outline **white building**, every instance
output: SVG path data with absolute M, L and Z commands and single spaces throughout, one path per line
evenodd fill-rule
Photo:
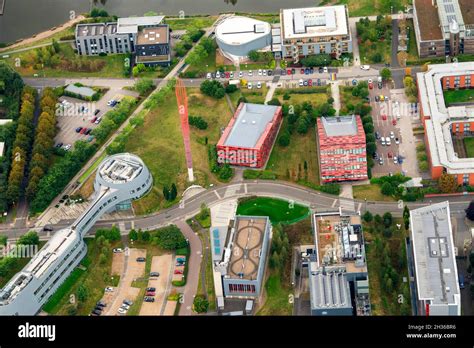
M 411 256 L 413 261 L 416 283 L 417 314 L 422 316 L 431 315 L 461 315 L 461 308 L 460 293 L 450 214 L 449 202 L 444 202 L 417 209 L 411 210 L 410 217 Z
M 241 61 L 247 57 L 249 52 L 253 50 L 271 49 L 272 37 L 271 27 L 269 23 L 246 17 L 238 16 L 232 16 L 225 19 L 216 26 L 216 41 L 223 55 L 229 59 L 235 62 Z
M 0 291 L 0 315 L 35 315 L 65 280 L 86 254 L 87 250 L 83 238 L 94 224 L 103 214 L 130 204 L 131 200 L 140 198 L 151 189 L 153 181 L 149 170 L 140 158 L 132 154 L 125 153 L 107 157 L 98 168 L 94 185 L 95 190 L 92 202 L 79 218 L 69 227 L 58 231 L 31 260 L 24 269 L 15 275 Z
M 333 55 L 337 57 L 344 53 L 352 53 L 352 41 L 349 24 L 347 7 L 344 5 L 337 6 L 331 6 L 291 9 L 281 9 L 280 15 L 282 46 L 282 54 L 283 58 L 292 59 L 296 60 L 305 56 L 324 53 Z

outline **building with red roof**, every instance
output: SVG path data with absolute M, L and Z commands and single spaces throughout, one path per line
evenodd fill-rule
M 321 117 L 317 119 L 318 146 L 320 173 L 321 181 L 325 183 L 345 181 L 364 180 L 368 179 L 367 170 L 366 141 L 365 134 L 360 116 Z

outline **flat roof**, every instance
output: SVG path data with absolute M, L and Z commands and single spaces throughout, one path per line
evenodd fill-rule
M 271 34 L 271 27 L 269 23 L 248 17 L 238 16 L 233 16 L 225 19 L 217 25 L 215 32 L 218 39 L 229 45 L 241 45 Z
M 352 116 L 347 116 L 325 117 L 321 117 L 322 123 L 327 136 L 339 136 L 356 135 L 358 134 L 358 130 L 356 118 L 353 114 Z
M 271 124 L 276 114 L 281 107 L 277 106 L 257 104 L 243 103 L 237 110 L 232 121 L 233 121 L 232 127 L 222 146 L 231 146 L 249 148 L 254 148 L 265 131 Z
M 283 31 L 283 39 L 305 38 L 321 36 L 350 35 L 348 24 L 346 9 L 346 5 L 339 5 L 335 6 L 331 6 L 304 8 L 288 9 L 282 9 L 280 14 Z
M 169 25 L 160 25 L 160 26 L 145 28 L 141 30 L 138 34 L 137 39 L 137 45 L 165 44 L 169 42 Z
M 472 158 L 461 158 L 457 157 L 453 144 L 452 135 L 450 128 L 453 122 L 474 122 L 474 107 L 469 105 L 461 106 L 446 107 L 441 79 L 444 77 L 474 75 L 474 65 L 472 62 L 437 64 L 428 66 L 428 71 L 417 73 L 417 78 L 420 101 L 424 117 L 429 117 L 430 119 L 425 120 L 425 128 L 426 136 L 430 150 L 430 155 L 432 166 L 442 166 L 447 169 L 449 174 L 457 174 L 474 173 L 474 162 Z
M 432 5 L 432 0 L 414 0 L 414 5 L 418 21 L 418 25 L 420 30 L 421 39 L 424 41 L 435 40 L 443 40 L 443 35 L 440 26 L 439 16 L 437 8 Z
M 257 279 L 261 256 L 263 243 L 267 227 L 270 222 L 268 217 L 264 217 L 236 216 L 234 223 L 234 234 L 232 242 L 232 251 L 229 262 L 227 274 L 230 278 L 239 279 L 253 280 Z
M 145 16 L 141 17 L 131 17 L 119 18 L 117 24 L 117 32 L 121 34 L 128 33 L 137 33 L 139 27 L 148 26 L 152 26 L 159 25 L 163 20 L 165 16 Z
M 421 300 L 431 300 L 431 304 L 458 304 L 460 299 L 460 293 L 454 247 L 450 214 L 449 202 L 442 202 L 410 211 L 410 220 L 411 232 L 418 297 Z
M 351 297 L 349 284 L 344 267 L 327 267 L 326 269 L 318 268 L 317 262 L 310 262 L 309 269 L 310 273 L 309 274 L 311 307 L 313 309 L 338 309 L 343 308 L 352 309 Z
M 90 97 L 91 97 L 96 93 L 92 88 L 83 86 L 81 87 L 76 86 L 73 84 L 69 84 L 65 89 L 65 91 L 83 96 Z
M 107 159 L 102 163 L 98 171 L 98 173 L 105 181 L 115 183 L 122 183 L 129 182 L 133 180 L 140 174 L 143 169 L 143 164 L 139 161 L 137 161 L 137 156 L 126 155 L 121 156 L 114 156 Z
M 78 37 L 92 36 L 96 36 L 108 34 L 113 34 L 117 32 L 117 23 L 89 23 L 87 24 L 78 24 L 76 28 L 76 33 Z

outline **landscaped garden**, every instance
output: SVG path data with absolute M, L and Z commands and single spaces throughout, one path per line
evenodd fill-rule
M 444 98 L 446 106 L 448 107 L 454 104 L 459 103 L 473 103 L 474 101 L 474 89 L 460 89 L 458 90 L 445 90 L 444 93 Z
M 362 63 L 367 64 L 375 64 L 384 62 L 389 64 L 391 60 L 391 45 L 392 25 L 390 17 L 379 16 L 376 21 L 371 21 L 367 18 L 363 18 L 356 24 L 359 41 L 360 58 Z

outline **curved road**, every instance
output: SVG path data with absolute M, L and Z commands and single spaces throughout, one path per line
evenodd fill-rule
M 93 229 L 116 225 L 125 226 L 126 231 L 131 228 L 153 229 L 188 219 L 199 212 L 201 204 L 204 203 L 209 207 L 227 200 L 256 195 L 280 198 L 290 200 L 307 205 L 313 210 L 334 210 L 339 208 L 346 209 L 351 206 L 356 211 L 365 212 L 366 209 L 375 214 L 382 214 L 389 211 L 396 216 L 402 216 L 403 205 L 396 202 L 374 202 L 370 201 L 346 199 L 316 191 L 293 183 L 278 181 L 268 181 L 254 180 L 228 184 L 211 188 L 196 195 L 183 200 L 181 204 L 175 206 L 147 216 L 134 217 L 118 220 L 100 220 Z M 464 211 L 471 199 L 462 195 L 456 197 L 442 197 L 420 202 L 406 203 L 411 208 L 416 208 L 443 201 L 450 200 L 452 213 Z M 6 235 L 10 238 L 15 238 L 29 230 L 25 228 L 16 228 L 1 226 L 0 233 Z M 74 220 L 64 220 L 55 226 L 55 231 L 68 225 Z M 45 236 L 45 232 L 41 232 L 41 236 Z

